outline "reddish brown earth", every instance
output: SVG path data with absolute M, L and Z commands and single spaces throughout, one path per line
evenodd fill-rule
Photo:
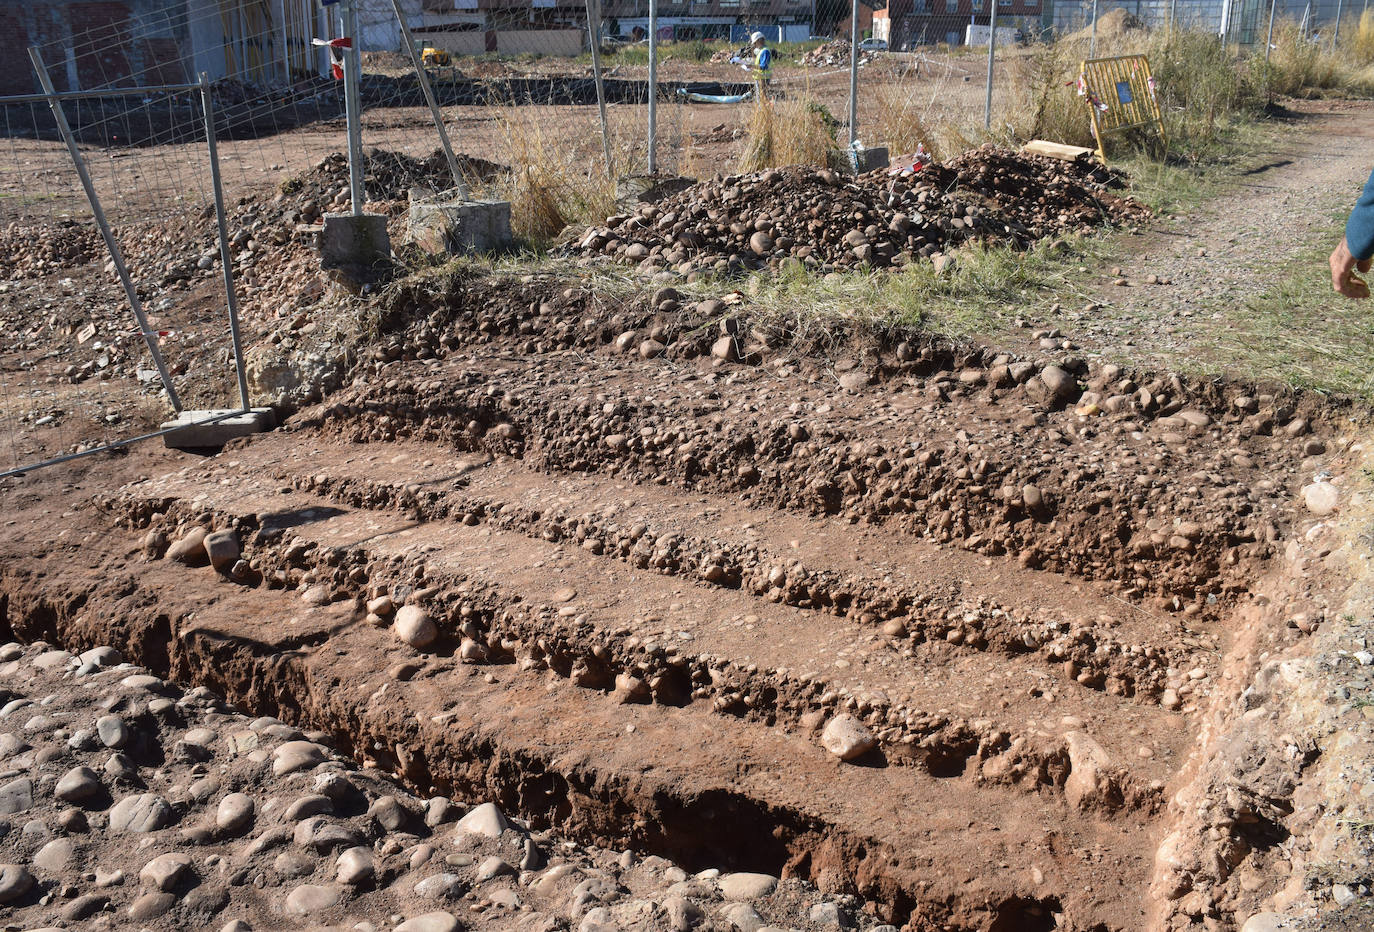
M 1334 444 L 1345 414 L 1319 399 L 1121 371 L 1066 359 L 1062 370 L 928 342 L 855 344 L 844 390 L 820 360 L 800 355 L 766 368 L 719 361 L 697 309 L 660 292 L 655 312 L 619 307 L 602 324 L 577 290 L 551 294 L 541 283 L 490 284 L 455 281 L 429 318 L 414 319 L 415 294 L 394 298 L 409 320 L 393 363 L 385 345 L 347 387 L 276 432 L 199 461 L 140 451 L 124 465 L 147 478 L 121 487 L 88 471 L 86 501 L 61 516 L 47 512 L 56 473 L 16 483 L 3 586 L 6 624 L 18 635 L 78 647 L 110 642 L 167 678 L 210 686 L 244 708 L 307 724 L 423 793 L 495 800 L 540 827 L 706 866 L 779 872 L 860 897 L 877 917 L 916 929 L 1138 929 L 1146 922 L 1145 890 L 1169 819 L 1164 805 L 1191 750 L 1190 720 L 1226 682 L 1239 608 L 1252 602 L 1271 555 L 1293 531 L 1292 498 L 1312 458 Z M 234 529 L 244 560 L 220 574 L 163 556 L 193 526 Z M 380 595 L 422 607 L 441 633 L 424 651 L 403 644 L 364 605 Z M 840 763 L 817 743 L 820 726 L 846 710 L 866 722 L 879 747 L 852 763 Z M 617 335 L 658 329 L 668 349 L 658 360 L 614 351 Z M 1209 910 L 1225 916 L 1238 905 L 1222 889 Z
M 492 278 L 465 271 L 388 290 L 375 331 L 342 353 L 329 390 L 302 391 L 283 429 L 202 457 L 151 448 L 3 481 L 5 534 L 0 541 L 0 622 L 6 635 L 76 650 L 107 644 L 175 684 L 205 686 L 251 715 L 276 715 L 421 795 L 493 802 L 551 837 L 671 858 L 687 869 L 753 870 L 799 880 L 856 905 L 861 926 L 885 922 L 914 931 L 1233 929 L 1309 877 L 1299 854 L 1312 811 L 1310 779 L 1332 751 L 1262 716 L 1286 703 L 1274 665 L 1342 624 L 1331 525 L 1304 509 L 1302 491 L 1319 471 L 1335 473 L 1344 508 L 1364 411 L 1308 392 L 1113 366 L 1060 349 L 1034 357 L 912 333 L 832 334 L 824 356 L 778 321 L 751 322 L 747 303 L 695 302 L 666 288 L 613 299 L 556 277 Z M 875 746 L 844 761 L 821 741 L 827 725 L 847 715 L 859 720 Z M 231 531 L 234 552 L 212 570 L 196 529 Z M 318 320 L 320 307 L 274 332 L 284 352 Z M 796 912 L 771 918 L 779 928 L 824 928 Z M 434 625 L 433 639 L 400 636 L 421 617 Z M 666 914 L 624 928 L 671 928 Z M 322 921 L 350 926 L 348 906 Z

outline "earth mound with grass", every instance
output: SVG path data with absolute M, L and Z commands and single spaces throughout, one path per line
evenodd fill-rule
M 777 267 L 786 262 L 822 269 L 899 266 L 924 259 L 939 263 L 946 252 L 967 242 L 1008 243 L 1022 248 L 1040 239 L 1134 220 L 1149 213 L 1145 207 L 1122 193 L 1125 177 L 1095 164 L 1047 159 L 989 145 L 970 151 L 949 162 L 906 171 L 881 170 L 850 178 L 828 169 L 794 167 L 730 176 L 701 182 L 655 204 L 642 206 L 634 213 L 608 217 L 605 226 L 589 228 L 570 248 L 575 255 L 608 257 L 649 268 L 670 267 L 682 273 L 709 268 L 717 271 Z
M 1120 40 L 1134 34 L 1145 34 L 1148 29 L 1143 19 L 1122 8 L 1118 8 L 1107 12 L 1098 17 L 1096 28 L 1096 35 L 1098 39 Z M 1066 42 L 1088 42 L 1094 31 L 1090 22 L 1087 26 L 1065 37 Z

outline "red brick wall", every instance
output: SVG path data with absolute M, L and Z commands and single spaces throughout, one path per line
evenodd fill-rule
M 7 50 L 0 54 L 0 95 L 12 95 L 33 93 L 36 89 L 36 82 L 26 51 L 29 44 L 28 31 L 22 15 L 22 7 L 14 5 L 0 6 L 0 33 Z
M 76 63 L 78 82 L 83 89 L 128 82 L 119 80 L 129 78 L 133 70 L 126 53 L 129 40 L 128 30 L 130 14 L 128 4 L 117 2 L 79 2 L 67 4 L 67 8 L 73 44 L 76 48 L 89 51 L 77 56 Z

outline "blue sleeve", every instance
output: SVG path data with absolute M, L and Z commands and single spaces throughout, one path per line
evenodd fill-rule
M 759 63 L 760 70 L 767 70 L 771 68 L 772 50 L 767 48 L 760 50 Z
M 1359 260 L 1365 260 L 1374 257 L 1374 171 L 1370 177 L 1348 220 L 1345 232 L 1346 243 L 1352 255 Z

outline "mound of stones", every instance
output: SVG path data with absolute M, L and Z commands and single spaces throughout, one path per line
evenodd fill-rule
M 378 148 L 370 148 L 364 154 L 364 183 L 368 198 L 374 201 L 405 200 L 412 187 L 425 187 L 440 191 L 453 187 L 453 178 L 443 150 L 436 150 L 423 160 L 402 153 Z M 336 152 L 322 158 L 308 173 L 283 183 L 282 189 L 299 202 L 303 210 L 308 201 L 333 201 L 342 192 L 346 197 L 350 178 L 346 153 Z M 461 171 L 468 181 L 491 181 L 509 170 L 490 161 L 458 153 L 456 157 Z
M 836 38 L 804 54 L 801 58 L 801 62 L 804 66 L 813 67 L 823 67 L 846 66 L 850 63 L 850 57 L 851 47 L 848 39 Z M 875 52 L 859 50 L 859 64 L 864 65 L 875 57 Z
M 611 257 L 650 269 L 668 267 L 684 274 L 708 268 L 718 272 L 775 267 L 790 259 L 823 271 L 848 268 L 901 266 L 925 258 L 942 265 L 941 256 L 966 242 L 1007 243 L 1021 248 L 1039 239 L 1135 219 L 1148 213 L 1142 205 L 1114 192 L 1124 184 L 1120 175 L 1087 163 L 1058 161 L 985 145 L 948 163 L 895 174 L 882 170 L 851 178 L 830 170 L 793 167 L 725 177 L 702 182 L 631 213 L 608 217 L 605 226 L 588 229 L 571 247 L 574 254 Z
M 100 236 L 93 223 L 79 223 L 70 219 L 60 219 L 50 226 L 12 223 L 0 230 L 0 279 L 17 279 L 36 278 L 89 263 L 102 254 L 104 249 Z
M 122 661 L 115 649 L 102 646 L 76 654 L 41 643 L 0 645 L 0 906 L 9 928 L 208 929 L 229 932 L 290 928 L 448 932 L 460 929 L 601 932 L 625 929 L 697 930 L 855 928 L 882 931 L 854 898 L 824 896 L 800 882 L 763 874 L 707 870 L 691 875 L 663 858 L 578 844 L 526 825 L 489 802 L 467 807 L 441 795 L 418 797 L 385 774 L 338 756 L 324 733 L 302 731 L 275 718 L 240 715 L 204 687 L 186 690 Z

